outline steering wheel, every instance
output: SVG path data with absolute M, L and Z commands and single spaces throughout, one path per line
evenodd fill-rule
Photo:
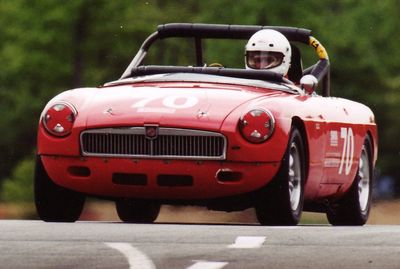
M 220 67 L 224 68 L 224 66 L 222 64 L 218 63 L 212 63 L 208 66 L 211 67 Z

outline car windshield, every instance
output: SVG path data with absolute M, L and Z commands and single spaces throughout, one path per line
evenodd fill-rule
M 292 85 L 271 82 L 267 81 L 251 79 L 247 79 L 231 77 L 224 76 L 203 74 L 183 73 L 169 73 L 165 74 L 159 74 L 143 76 L 136 77 L 119 80 L 107 83 L 103 86 L 113 86 L 117 85 L 131 83 L 150 82 L 201 82 L 208 83 L 231 84 L 236 85 L 257 87 L 262 88 L 266 88 L 275 90 L 279 90 L 292 93 L 299 93 L 301 89 Z

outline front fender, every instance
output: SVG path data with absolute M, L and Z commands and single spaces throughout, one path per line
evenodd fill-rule
M 239 130 L 239 121 L 241 116 L 253 108 L 255 108 L 249 105 L 243 105 L 243 106 L 235 110 L 226 118 L 221 127 L 221 133 L 227 137 L 228 144 L 227 149 L 227 160 L 232 161 L 257 162 L 280 162 L 282 159 L 286 150 L 292 122 L 290 118 L 282 117 L 282 115 L 270 110 L 275 118 L 275 129 L 271 137 L 265 142 L 257 144 L 251 143 L 244 139 Z

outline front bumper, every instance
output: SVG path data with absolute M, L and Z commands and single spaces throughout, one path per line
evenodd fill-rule
M 279 169 L 279 162 L 241 162 L 219 161 L 173 160 L 86 157 L 70 157 L 46 155 L 42 155 L 41 159 L 48 175 L 55 183 L 64 187 L 70 189 L 90 195 L 120 198 L 167 199 L 189 200 L 198 199 L 210 199 L 247 193 L 259 189 L 271 181 Z

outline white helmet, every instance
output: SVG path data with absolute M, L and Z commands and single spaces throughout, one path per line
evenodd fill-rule
M 286 37 L 278 31 L 269 29 L 263 29 L 252 35 L 245 47 L 246 52 L 245 59 L 246 69 L 267 69 L 285 76 L 287 73 L 290 66 L 291 54 L 291 49 L 290 44 Z

